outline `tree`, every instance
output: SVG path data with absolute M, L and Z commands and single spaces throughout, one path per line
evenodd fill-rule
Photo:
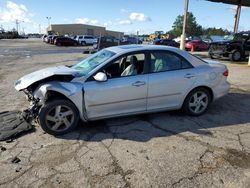
M 188 12 L 187 21 L 186 33 L 187 37 L 192 36 L 197 36 L 202 35 L 202 26 L 197 23 L 196 20 L 196 19 L 192 12 Z M 174 23 L 173 22 L 172 30 L 166 33 L 169 34 L 172 36 L 177 37 L 181 35 L 182 34 L 183 24 L 184 16 L 182 15 L 178 15 Z
M 218 29 L 214 27 L 213 28 L 211 27 L 209 28 L 205 28 L 201 29 L 203 30 L 202 34 L 203 32 L 203 35 L 209 35 L 207 36 L 216 35 L 222 36 L 224 35 L 228 35 L 231 33 L 227 30 L 225 30 L 221 28 L 218 28 Z

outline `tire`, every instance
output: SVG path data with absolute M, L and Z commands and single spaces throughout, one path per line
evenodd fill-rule
M 61 43 L 59 42 L 58 41 L 57 46 L 61 46 Z
M 86 42 L 84 41 L 82 41 L 81 44 L 82 46 L 86 46 Z
M 241 52 L 238 50 L 234 50 L 230 55 L 229 53 L 229 57 L 231 61 L 240 61 L 242 57 Z
M 209 52 L 209 56 L 211 59 L 215 59 L 215 57 L 211 54 Z
M 60 100 L 56 100 L 50 101 L 43 106 L 41 108 L 39 112 L 38 118 L 40 125 L 43 130 L 49 134 L 54 135 L 61 135 L 67 133 L 71 131 L 78 125 L 79 119 L 79 113 L 77 109 L 73 103 L 67 100 L 62 99 Z
M 211 95 L 207 89 L 203 88 L 197 88 L 193 90 L 187 95 L 187 96 L 183 104 L 182 108 L 185 113 L 192 116 L 199 116 L 205 113 L 207 110 L 211 101 Z M 194 99 L 197 98 L 196 100 Z M 198 97 L 195 97 L 196 96 Z

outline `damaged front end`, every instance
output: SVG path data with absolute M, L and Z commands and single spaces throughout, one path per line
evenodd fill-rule
M 75 70 L 65 66 L 60 66 L 58 67 L 48 68 L 34 72 L 23 77 L 16 81 L 15 85 L 15 89 L 18 91 L 22 91 L 25 93 L 26 97 L 30 104 L 30 107 L 22 112 L 22 114 L 25 120 L 30 123 L 37 118 L 39 111 L 39 110 L 46 99 L 45 96 L 34 96 L 38 93 L 37 90 L 43 85 L 52 82 L 69 82 L 77 76 L 75 75 L 79 76 Z
M 31 123 L 35 120 L 36 121 L 39 111 L 40 107 L 41 109 L 41 104 L 39 104 L 40 99 L 36 99 L 33 95 L 32 91 L 29 91 L 28 89 L 24 89 L 26 90 L 23 90 L 26 96 L 26 97 L 30 104 L 29 108 L 26 109 L 22 111 L 21 115 L 22 115 L 25 120 L 29 123 Z

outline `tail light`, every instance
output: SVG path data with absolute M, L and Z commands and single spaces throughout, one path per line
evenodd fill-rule
M 222 75 L 227 77 L 229 75 L 229 71 L 227 70 L 226 70 L 222 73 L 224 74 Z

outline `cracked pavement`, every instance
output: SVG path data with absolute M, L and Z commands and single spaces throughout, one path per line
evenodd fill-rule
M 235 187 L 250 188 L 250 73 L 250 68 L 243 64 L 234 64 L 223 61 L 228 67 L 230 72 L 229 80 L 232 85 L 230 94 L 213 103 L 205 115 L 198 117 L 187 116 L 178 111 L 142 115 L 98 121 L 79 126 L 75 131 L 60 137 L 54 137 L 44 133 L 38 125 L 36 131 L 22 136 L 10 142 L 0 142 L 0 188 L 5 187 L 125 187 Z M 14 81 L 23 75 L 41 68 L 62 64 L 73 64 L 86 55 L 81 53 L 83 47 L 57 47 L 45 44 L 38 40 L 0 40 L 0 47 L 0 98 L 1 111 L 12 111 L 24 108 L 28 105 L 23 94 L 15 91 L 13 85 Z

